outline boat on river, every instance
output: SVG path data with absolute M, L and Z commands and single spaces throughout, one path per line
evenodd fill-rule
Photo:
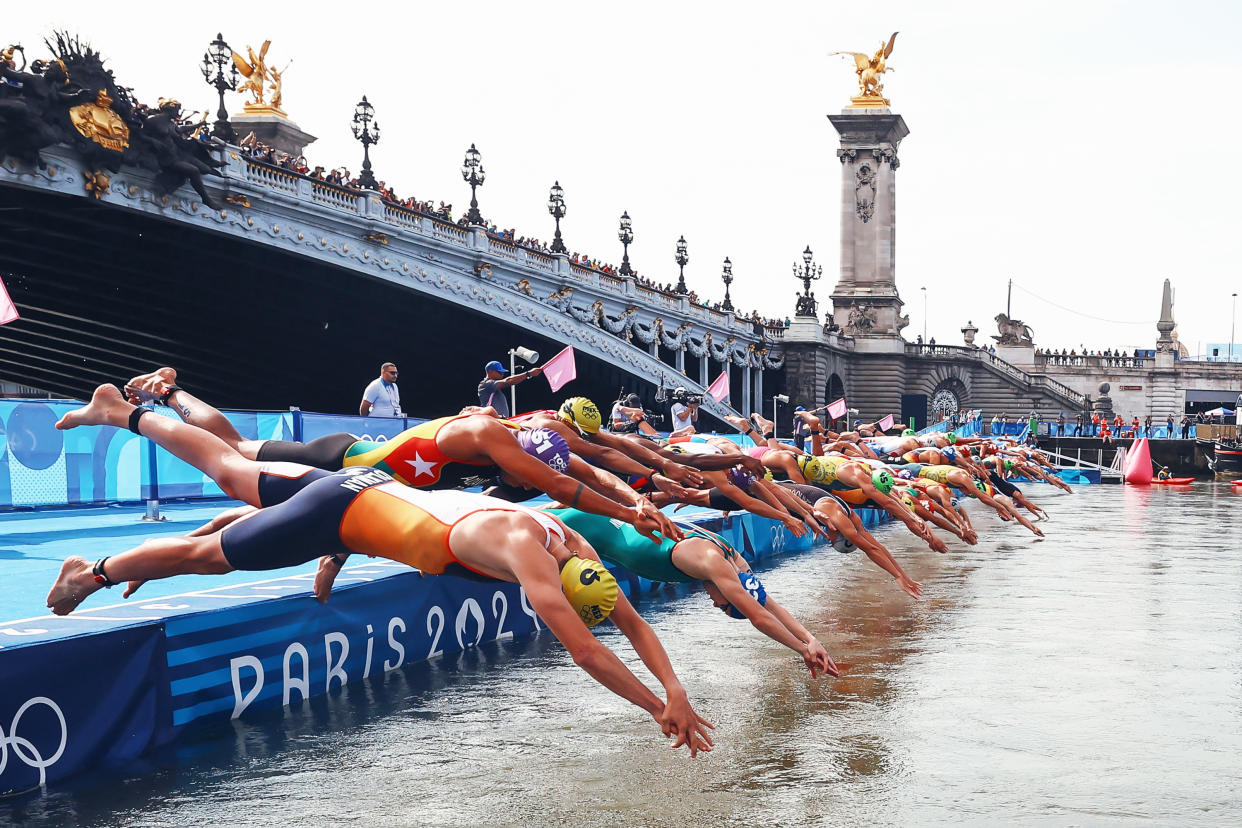
M 1206 456 L 1209 468 L 1218 475 L 1229 476 L 1242 476 L 1242 442 L 1236 439 L 1220 438 L 1213 439 L 1197 439 L 1197 444 Z

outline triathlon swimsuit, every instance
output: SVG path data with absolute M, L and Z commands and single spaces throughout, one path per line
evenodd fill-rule
M 669 538 L 663 538 L 660 543 L 653 542 L 627 523 L 574 509 L 555 509 L 548 512 L 559 518 L 571 529 L 581 534 L 604 560 L 620 565 L 635 574 L 655 582 L 686 583 L 698 580 L 677 569 L 671 559 L 673 549 L 677 542 Z M 713 543 L 727 559 L 740 553 L 721 537 L 696 525 L 678 522 L 686 539 L 701 538 Z
M 1016 493 L 1020 491 L 1015 485 L 1006 480 L 993 469 L 988 467 L 987 472 L 987 477 L 996 490 L 1000 491 L 1004 495 L 1012 497 Z
M 429 421 L 407 429 L 392 439 L 383 442 L 361 441 L 347 433 L 331 434 L 304 444 L 284 441 L 266 441 L 257 452 L 258 461 L 283 461 L 308 465 L 329 471 L 337 471 L 345 467 L 366 466 L 380 469 L 402 483 L 418 488 L 445 489 L 464 487 L 470 478 L 488 479 L 500 473 L 499 467 L 489 463 L 480 464 L 446 457 L 435 443 L 439 430 L 448 423 L 468 415 L 459 415 Z M 510 421 L 499 420 L 508 427 L 517 431 L 518 426 Z
M 302 564 L 319 556 L 355 552 L 402 562 L 430 574 L 450 574 L 464 577 L 493 579 L 475 572 L 455 558 L 448 545 L 452 528 L 469 515 L 482 510 L 514 511 L 529 515 L 545 529 L 545 545 L 565 537 L 560 525 L 546 514 L 479 495 L 454 491 L 433 492 L 414 490 L 397 483 L 385 472 L 369 467 L 356 467 L 330 473 L 314 469 L 296 480 L 305 484 L 286 500 L 263 509 L 223 529 L 221 540 L 224 557 L 234 569 L 267 570 Z M 297 484 L 269 474 L 268 491 L 285 493 Z

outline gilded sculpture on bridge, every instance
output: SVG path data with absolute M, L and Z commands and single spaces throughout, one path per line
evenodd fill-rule
M 885 64 L 892 52 L 898 32 L 894 32 L 886 44 L 882 41 L 879 49 L 872 55 L 857 52 L 843 51 L 830 52 L 828 56 L 841 55 L 848 55 L 854 58 L 860 86 L 860 95 L 851 98 L 851 108 L 887 108 L 891 102 L 883 96 L 883 85 L 880 78 L 885 72 L 894 71 Z
M 247 112 L 259 112 L 283 115 L 281 108 L 283 100 L 283 77 L 289 66 L 279 70 L 267 64 L 267 54 L 271 44 L 271 40 L 265 40 L 257 54 L 251 45 L 246 47 L 247 58 L 235 51 L 231 55 L 238 72 L 246 79 L 236 90 L 243 93 L 249 92 L 254 99 L 245 102 L 244 107 Z

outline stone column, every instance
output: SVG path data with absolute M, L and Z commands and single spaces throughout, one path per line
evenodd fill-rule
M 754 394 L 755 398 L 761 401 L 764 399 L 763 388 L 763 369 L 761 368 L 755 371 L 754 380 Z
M 903 305 L 895 286 L 895 171 L 899 165 L 896 149 L 909 131 L 902 117 L 882 108 L 849 110 L 828 117 L 840 135 L 840 148 L 837 153 L 842 165 L 841 204 L 841 275 L 832 295 L 834 321 L 857 339 L 897 339 L 909 320 L 900 313 Z
M 748 416 L 750 412 L 754 410 L 752 406 L 751 391 L 751 368 L 748 363 L 742 370 L 742 392 L 743 398 L 741 411 L 744 416 Z
M 709 351 L 705 350 L 704 354 L 700 359 L 700 384 L 705 387 L 709 384 L 710 380 L 709 375 Z
M 684 375 L 685 373 L 685 348 L 683 346 L 676 351 L 675 366 L 678 372 Z

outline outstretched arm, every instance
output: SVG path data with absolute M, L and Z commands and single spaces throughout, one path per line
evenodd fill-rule
M 772 599 L 768 599 L 768 606 L 761 605 L 740 583 L 732 566 L 718 558 L 723 567 L 717 576 L 712 581 L 725 599 L 739 612 L 746 616 L 755 628 L 773 640 L 789 648 L 802 657 L 813 677 L 825 672 L 835 676 L 839 675 L 839 670 L 818 641 Z M 785 623 L 771 609 L 774 605 L 789 623 Z M 790 624 L 800 632 L 793 632 Z
M 656 718 L 665 734 L 675 736 L 674 749 L 686 744 L 690 749 L 692 759 L 700 751 L 711 751 L 713 742 L 708 731 L 714 727 L 693 710 L 685 690 L 675 673 L 664 648 L 652 629 L 638 614 L 622 593 L 609 618 L 629 640 L 643 662 L 665 689 L 667 699 L 661 712 Z

